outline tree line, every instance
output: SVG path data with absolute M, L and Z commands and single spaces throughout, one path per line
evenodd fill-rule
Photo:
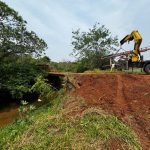
M 26 28 L 27 23 L 15 10 L 11 8 L 4 2 L 0 1 L 0 95 L 1 97 L 7 93 L 11 97 L 15 99 L 22 99 L 26 93 L 32 93 L 32 88 L 34 84 L 38 81 L 40 81 L 36 79 L 40 76 L 42 76 L 44 80 L 46 73 L 39 68 L 37 64 L 47 64 L 53 67 L 58 71 L 82 72 L 86 70 L 91 70 L 96 68 L 100 68 L 109 61 L 105 60 L 100 60 L 100 56 L 104 56 L 115 50 L 118 45 L 118 40 L 116 36 L 114 37 L 112 36 L 110 31 L 103 25 L 97 23 L 90 29 L 86 32 L 80 31 L 80 29 L 72 32 L 72 42 L 71 42 L 73 49 L 72 55 L 76 57 L 76 61 L 72 62 L 59 62 L 59 63 L 51 61 L 49 57 L 44 55 L 45 51 L 48 47 L 45 41 L 39 37 L 37 35 L 34 31 L 28 31 L 27 26 Z

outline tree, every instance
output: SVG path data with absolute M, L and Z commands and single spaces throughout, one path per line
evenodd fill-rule
M 39 64 L 50 64 L 51 63 L 51 59 L 47 56 L 46 56 L 39 58 L 38 61 Z
M 101 68 L 104 63 L 105 65 L 106 61 L 107 60 L 100 60 L 100 57 L 108 54 L 112 51 L 116 50 L 116 46 L 118 46 L 118 41 L 117 37 L 112 37 L 110 32 L 109 31 L 103 24 L 101 27 L 99 23 L 96 23 L 91 30 L 90 28 L 88 32 L 80 32 L 80 29 L 77 30 L 72 32 L 73 34 L 72 39 L 73 39 L 72 43 L 73 47 L 73 55 L 77 56 L 79 61 L 81 61 L 83 66 L 87 69 Z
M 32 93 L 31 88 L 32 86 L 36 81 L 37 76 L 42 75 L 44 76 L 44 72 L 43 72 L 35 65 L 37 60 L 34 56 L 39 56 L 44 52 L 47 47 L 47 44 L 32 31 L 27 31 L 26 25 L 27 23 L 22 17 L 18 15 L 18 13 L 3 2 L 0 1 L 0 94 L 3 93 L 9 93 L 8 95 L 10 94 L 12 98 L 19 99 L 21 100 L 24 96 L 25 94 Z M 7 97 L 7 94 L 2 94 Z
M 41 39 L 32 31 L 28 32 L 26 26 L 27 22 L 20 16 L 19 16 L 17 12 L 4 3 L 5 2 L 0 1 L 0 61 L 1 61 L 8 57 L 12 57 L 23 55 L 34 55 L 38 56 L 47 48 L 47 44 Z
M 16 99 L 20 99 L 23 98 L 24 94 L 29 93 L 32 86 L 35 82 L 36 77 L 42 73 L 37 66 L 31 63 L 12 63 L 8 64 L 6 63 L 1 65 L 0 66 L 0 91 L 6 92 L 10 94 L 12 98 Z

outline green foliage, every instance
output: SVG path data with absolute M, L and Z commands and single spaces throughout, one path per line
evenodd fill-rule
M 22 99 L 24 94 L 30 92 L 30 89 L 33 84 L 34 84 L 36 76 L 43 73 L 33 64 L 29 63 L 11 63 L 9 64 L 1 64 L 0 67 L 0 89 L 1 91 L 5 91 L 5 90 L 10 92 L 13 98 L 20 99 Z
M 59 63 L 55 62 L 51 62 L 50 65 L 51 66 L 55 68 L 55 70 L 57 70 L 59 72 L 75 72 L 73 73 L 79 72 L 77 73 L 83 72 L 89 69 L 88 63 L 87 65 L 85 61 L 85 65 L 83 61 L 78 61 L 72 62 L 68 61 L 64 61 L 62 62 L 57 62 Z
M 0 40 L 0 59 L 1 61 L 7 59 L 7 57 L 11 58 L 12 57 L 16 57 L 19 55 L 30 55 L 34 54 L 39 55 L 47 48 L 47 44 L 41 39 L 32 31 L 27 31 L 26 24 L 27 24 L 26 21 L 24 21 L 22 17 L 18 15 L 18 13 L 7 5 L 4 2 L 0 1 L 0 22 L 1 20 L 0 27 L 0 35 L 1 33 Z
M 77 62 L 64 61 L 62 62 L 50 64 L 55 67 L 57 71 L 62 72 L 77 72 L 78 67 L 79 63 Z
M 47 56 L 43 56 L 45 57 L 38 58 L 37 61 L 38 64 L 50 64 L 51 63 L 51 59 Z
M 35 56 L 39 56 L 44 52 L 47 47 L 47 44 L 32 31 L 27 31 L 26 27 L 27 23 L 15 10 L 11 8 L 6 4 L 4 2 L 0 1 L 0 22 L 1 20 L 0 27 L 0 32 L 1 36 L 0 37 L 0 62 L 1 60 L 0 67 L 0 91 L 3 93 L 8 92 L 6 93 L 10 93 L 11 97 L 15 99 L 23 99 L 24 95 L 32 92 L 31 89 L 32 85 L 36 82 L 36 78 L 39 74 L 40 75 L 44 76 L 44 74 L 36 65 L 38 61 Z M 45 55 L 44 60 L 48 59 Z
M 116 138 L 121 139 L 126 142 L 130 145 L 134 145 L 138 148 L 140 148 L 136 138 L 135 137 L 134 133 L 132 132 L 130 128 L 129 128 L 115 117 L 114 116 L 106 115 L 101 114 L 101 115 L 95 112 L 87 114 L 86 114 L 82 120 L 81 121 L 83 128 L 84 126 L 84 131 L 86 132 L 86 136 L 90 139 L 89 140 L 95 139 L 95 140 L 99 138 L 105 143 L 109 141 L 112 137 Z
M 108 63 L 108 61 L 104 60 L 100 60 L 100 57 L 108 54 L 112 51 L 116 50 L 116 46 L 118 46 L 118 41 L 117 37 L 112 37 L 112 36 L 108 29 L 106 29 L 104 25 L 100 26 L 99 27 L 99 23 L 95 24 L 91 30 L 90 28 L 88 32 L 80 32 L 80 30 L 75 31 L 71 32 L 73 33 L 72 39 L 73 38 L 72 44 L 73 46 L 73 55 L 77 56 L 79 60 L 80 60 L 82 64 L 81 66 L 85 66 L 85 68 L 92 69 L 97 68 L 101 68 L 102 66 L 103 65 Z M 81 69 L 82 71 L 82 68 Z
M 31 91 L 36 92 L 40 94 L 39 97 L 40 99 L 49 100 L 51 99 L 54 94 L 55 93 L 53 89 L 50 85 L 51 84 L 46 83 L 46 81 L 42 76 L 38 76 L 36 79 L 36 80 L 35 84 L 31 87 Z

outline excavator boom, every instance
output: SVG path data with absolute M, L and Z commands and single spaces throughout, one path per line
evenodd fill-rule
M 127 51 L 114 54 L 109 54 L 111 55 L 104 56 L 99 59 L 101 59 L 114 58 L 120 56 L 128 56 L 128 55 L 133 53 L 133 51 L 131 50 L 129 50 Z M 150 51 L 150 47 L 144 47 L 146 48 L 142 48 L 139 50 L 141 54 L 142 53 L 148 51 Z
M 126 66 L 126 68 L 135 66 L 139 68 L 142 68 L 143 70 L 146 74 L 150 74 L 150 60 L 145 60 L 147 61 L 142 60 L 139 62 L 133 62 L 124 60 L 124 63 L 128 64 L 128 66 Z M 100 58 L 101 59 L 110 59 L 110 68 L 112 64 L 111 63 L 114 58 L 120 56 L 126 56 L 127 59 L 128 55 L 132 54 L 134 52 L 131 50 L 129 51 L 127 51 L 118 53 L 105 56 Z M 146 48 L 142 48 L 139 50 L 141 54 L 142 53 L 148 51 L 150 51 L 150 47 L 144 47 Z M 117 65 L 119 65 L 122 69 L 125 67 L 118 64 L 114 64 Z M 104 68 L 102 69 L 105 69 L 106 66 L 108 68 L 109 66 L 107 65 L 102 67 Z M 126 63 L 127 62 L 129 63 Z
M 135 45 L 134 43 L 134 49 L 133 53 L 130 58 L 132 62 L 137 62 L 141 60 L 141 55 L 139 50 L 142 40 L 142 38 L 139 32 L 137 31 L 133 31 L 132 33 L 124 37 L 120 42 L 120 43 L 122 46 L 125 42 L 129 41 L 127 42 L 134 40 Z

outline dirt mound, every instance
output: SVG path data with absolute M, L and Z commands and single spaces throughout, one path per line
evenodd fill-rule
M 116 74 L 75 74 L 74 77 L 78 85 L 78 86 L 75 90 L 71 92 L 71 95 L 81 97 L 85 99 L 88 105 L 92 107 L 94 106 L 99 107 L 104 110 L 110 113 L 114 114 L 124 122 L 130 125 L 136 132 L 139 136 L 143 147 L 143 149 L 148 150 L 150 147 L 150 75 L 146 75 Z

